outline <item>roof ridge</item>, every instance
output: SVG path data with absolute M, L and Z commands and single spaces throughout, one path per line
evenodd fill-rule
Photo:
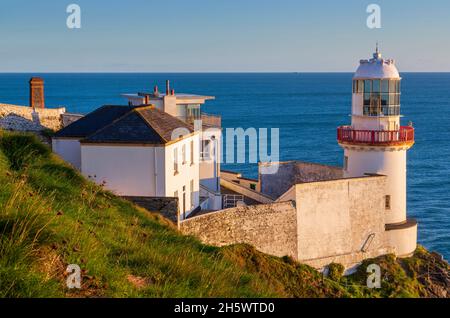
M 168 139 L 164 137 L 164 131 L 161 131 L 162 127 L 158 125 L 153 125 L 140 111 L 148 110 L 152 111 L 157 112 L 163 116 L 165 116 L 178 123 L 180 128 L 181 127 L 186 128 L 191 132 L 189 133 L 195 132 L 195 129 L 191 125 L 172 115 L 157 108 L 153 106 L 145 105 L 146 106 L 137 107 L 134 109 L 150 128 L 156 131 L 161 138 L 165 141 L 168 142 L 173 141 L 170 139 L 169 141 Z M 155 124 L 159 124 L 156 121 Z
M 145 106 L 140 106 L 133 108 L 133 111 L 137 113 L 138 115 L 150 129 L 153 129 L 162 139 L 165 143 L 169 142 L 161 133 L 161 131 L 160 131 L 154 127 L 152 125 L 140 112 L 140 110 L 153 110 L 157 109 L 153 106 L 149 105 L 143 105 Z M 168 114 L 167 114 L 167 115 L 171 116 Z

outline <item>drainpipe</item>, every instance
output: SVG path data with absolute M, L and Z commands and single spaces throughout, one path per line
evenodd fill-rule
M 157 181 L 157 175 L 158 177 L 157 168 L 157 155 L 156 153 L 157 147 L 154 147 L 154 184 L 155 192 L 155 196 L 158 196 Z

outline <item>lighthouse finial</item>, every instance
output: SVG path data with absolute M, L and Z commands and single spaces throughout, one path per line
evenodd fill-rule
M 381 53 L 379 51 L 379 43 L 377 40 L 376 45 L 376 51 L 373 55 L 374 59 L 378 60 L 381 59 Z

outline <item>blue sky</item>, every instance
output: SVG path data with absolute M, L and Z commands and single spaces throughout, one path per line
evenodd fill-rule
M 312 1 L 288 0 L 48 0 L 31 1 L 26 0 L 0 0 L 0 72 L 140 72 L 265 72 L 354 71 L 359 59 L 369 57 L 378 39 L 384 57 L 395 58 L 401 71 L 450 71 L 450 0 L 409 1 L 366 0 L 316 0 Z M 68 29 L 66 25 L 66 7 L 72 3 L 80 5 L 82 12 L 82 28 L 77 30 Z M 382 29 L 369 29 L 366 25 L 366 6 L 372 3 L 381 5 Z

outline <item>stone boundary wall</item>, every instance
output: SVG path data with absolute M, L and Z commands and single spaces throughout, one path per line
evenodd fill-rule
M 54 109 L 44 108 L 38 108 L 34 109 L 27 106 L 23 106 L 4 104 L 0 104 L 0 128 L 7 130 L 22 131 L 41 131 L 45 129 L 58 130 L 63 127 L 62 120 L 62 116 L 65 112 L 65 108 L 58 108 Z
M 143 197 L 127 196 L 123 196 L 124 199 L 128 200 L 141 207 L 151 212 L 155 212 L 160 214 L 167 218 L 177 224 L 178 219 L 179 203 L 178 198 L 166 197 Z
M 312 182 L 331 180 L 342 179 L 344 175 L 342 168 L 320 164 L 296 161 L 286 161 L 288 162 L 270 163 L 260 163 L 258 168 L 261 193 L 262 193 L 275 198 L 279 197 L 287 191 L 294 185 L 299 183 Z M 275 164 L 279 165 L 276 173 L 264 173 Z
M 350 267 L 367 258 L 381 255 L 389 251 L 389 245 L 386 240 L 385 223 L 385 216 L 386 212 L 384 199 L 386 188 L 387 176 L 373 176 L 295 184 L 298 233 L 298 261 L 316 267 L 322 267 L 327 265 L 331 262 L 341 263 L 346 267 Z
M 292 202 L 282 202 L 269 204 L 231 208 L 186 219 L 180 223 L 180 229 L 183 234 L 197 236 L 203 243 L 219 246 L 241 243 L 246 243 L 252 245 L 262 252 L 281 257 L 287 255 L 297 258 L 297 231 L 296 210 Z

